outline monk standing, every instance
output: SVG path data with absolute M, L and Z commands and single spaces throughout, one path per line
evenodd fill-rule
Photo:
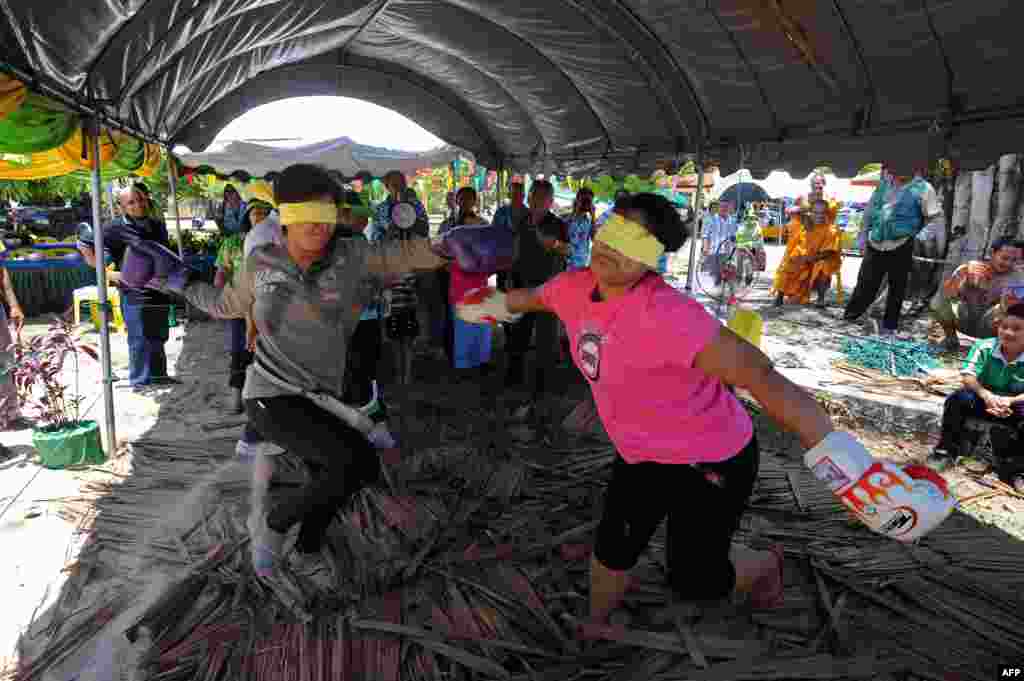
M 825 177 L 816 173 L 811 180 L 811 193 L 792 210 L 800 215 L 798 224 L 790 224 L 787 246 L 781 263 L 776 273 L 773 289 L 776 295 L 775 306 L 781 306 L 787 298 L 802 304 L 809 303 L 812 290 L 817 292 L 817 306 L 825 308 L 825 298 L 833 276 L 841 268 L 841 230 L 834 224 L 839 206 L 824 197 Z

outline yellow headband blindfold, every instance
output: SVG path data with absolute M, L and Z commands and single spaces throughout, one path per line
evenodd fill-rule
M 596 236 L 597 240 L 626 257 L 643 264 L 653 269 L 657 268 L 659 258 L 665 251 L 664 246 L 641 225 L 614 213 L 600 229 Z
M 285 226 L 302 223 L 319 223 L 336 224 L 338 220 L 338 210 L 336 204 L 327 202 L 304 202 L 300 203 L 283 203 L 278 207 L 281 224 Z

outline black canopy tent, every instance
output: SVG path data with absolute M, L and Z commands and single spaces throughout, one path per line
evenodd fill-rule
M 343 95 L 367 99 L 407 115 L 450 144 L 468 149 L 486 166 L 562 173 L 635 172 L 703 148 L 728 173 L 742 157 L 756 177 L 778 167 L 800 176 L 825 163 L 840 174 L 853 175 L 865 163 L 885 159 L 918 162 L 936 149 L 968 168 L 986 166 L 1020 132 L 1024 83 L 1011 77 L 1024 52 L 1016 31 L 1024 18 L 1024 4 L 1010 0 L 730 0 L 715 2 L 664 0 L 214 0 L 6 0 L 0 24 L 0 58 L 31 83 L 74 100 L 149 139 L 202 151 L 231 119 L 260 104 L 298 95 Z

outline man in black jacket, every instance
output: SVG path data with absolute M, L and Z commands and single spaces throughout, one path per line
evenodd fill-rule
M 550 211 L 554 200 L 554 188 L 548 180 L 536 180 L 531 187 L 528 200 L 529 211 L 514 227 L 517 233 L 517 259 L 509 273 L 509 287 L 514 288 L 531 288 L 541 285 L 563 270 L 568 249 L 567 225 Z M 557 361 L 559 330 L 557 317 L 548 313 L 527 313 L 517 322 L 506 327 L 506 348 L 508 359 L 505 383 L 507 387 L 522 386 L 525 381 L 525 359 L 533 334 L 536 329 L 536 351 L 534 395 L 539 396 L 548 389 L 548 379 Z
M 164 345 L 169 337 L 169 306 L 173 303 L 165 294 L 149 289 L 122 288 L 120 294 L 122 312 L 128 337 L 129 355 L 129 384 L 134 390 L 152 384 L 178 382 L 167 376 L 167 361 Z M 139 189 L 132 187 L 122 192 L 118 198 L 124 216 L 104 228 L 104 246 L 120 271 L 128 245 L 141 241 L 151 241 L 170 248 L 167 229 L 163 221 L 151 216 L 148 198 Z M 88 263 L 94 267 L 96 256 L 92 242 L 87 239 L 79 239 L 79 249 Z M 114 272 L 110 279 L 116 286 L 120 281 Z

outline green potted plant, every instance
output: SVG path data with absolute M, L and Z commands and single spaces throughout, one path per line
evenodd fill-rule
M 106 459 L 101 443 L 98 424 L 94 421 L 81 419 L 79 410 L 82 398 L 79 388 L 79 361 L 81 353 L 98 361 L 98 353 L 95 347 L 83 341 L 80 333 L 69 319 L 56 316 L 47 331 L 26 342 L 20 339 L 12 346 L 13 360 L 12 373 L 23 405 L 35 410 L 38 420 L 32 434 L 33 443 L 39 452 L 43 465 L 49 468 L 62 468 L 75 465 L 103 463 Z M 72 393 L 62 370 L 68 357 L 73 361 L 74 389 Z

